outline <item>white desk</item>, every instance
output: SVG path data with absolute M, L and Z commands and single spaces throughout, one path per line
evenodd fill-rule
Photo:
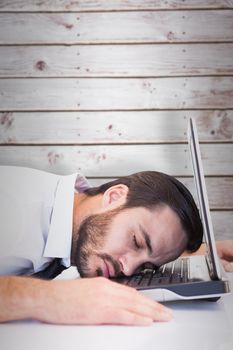
M 14 322 L 0 325 L 0 350 L 26 350 L 30 349 L 35 350 L 47 349 L 51 350 L 55 349 L 57 350 L 74 349 L 78 350 L 83 349 L 87 350 L 91 349 L 112 350 L 116 349 L 139 350 L 149 349 L 178 350 L 199 350 L 233 350 L 233 293 L 220 299 L 217 303 L 204 301 L 188 302 L 173 302 L 168 304 L 174 311 L 175 317 L 170 323 L 155 323 L 149 327 L 100 326 L 59 326 L 43 324 L 36 322 L 27 321 L 23 322 Z M 233 273 L 228 275 L 233 283 Z

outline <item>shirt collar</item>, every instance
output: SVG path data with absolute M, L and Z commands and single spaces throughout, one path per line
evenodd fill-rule
M 62 258 L 62 262 L 66 267 L 70 266 L 70 258 L 72 238 L 73 210 L 74 191 L 81 192 L 90 187 L 89 183 L 85 177 L 79 174 L 73 174 L 71 175 L 63 176 L 59 179 L 55 196 L 55 198 L 48 237 L 45 247 L 43 257 L 55 257 Z

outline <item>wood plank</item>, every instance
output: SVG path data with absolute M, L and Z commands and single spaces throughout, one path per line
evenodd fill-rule
M 233 177 L 219 177 L 221 178 L 213 177 L 206 177 L 206 184 L 209 202 L 210 208 L 215 210 L 218 209 L 233 210 Z M 178 177 L 178 180 L 182 182 L 190 191 L 194 197 L 195 200 L 198 204 L 196 190 L 193 177 Z M 111 181 L 113 179 L 101 178 L 95 179 L 91 178 L 89 180 L 91 186 L 99 186 L 104 183 Z
M 35 79 L 0 79 L 0 111 L 45 110 L 101 110 L 162 109 L 204 109 L 233 108 L 233 77 L 188 77 L 186 78 L 176 78 L 112 79 L 91 78 L 79 79 L 66 78 L 46 79 L 41 78 Z
M 123 10 L 121 11 L 133 10 L 146 10 L 169 9 L 208 9 L 231 8 L 233 7 L 233 0 L 205 0 L 204 2 L 201 0 L 190 0 L 186 1 L 182 0 L 169 0 L 165 1 L 155 0 L 90 0 L 72 1 L 70 0 L 58 0 L 36 1 L 19 0 L 15 1 L 9 0 L 1 0 L 0 5 L 0 12 L 9 11 L 17 12 L 18 11 L 50 11 L 54 12 L 59 11 L 114 11 Z
M 0 144 L 90 144 L 94 144 L 117 143 L 117 144 L 134 143 L 140 144 L 147 143 L 156 143 L 187 142 L 187 137 L 186 132 L 188 119 L 193 117 L 196 121 L 199 135 L 200 142 L 233 142 L 233 110 L 182 110 L 180 111 L 155 111 L 93 112 L 0 112 Z
M 233 30 L 232 26 L 233 18 L 233 11 L 229 10 L 215 10 L 209 11 L 205 10 L 201 11 L 151 11 L 90 13 L 81 13 L 77 14 L 73 13 L 42 13 L 38 14 L 32 13 L 0 13 L 0 44 L 67 44 L 114 43 L 150 43 L 206 42 L 233 42 Z
M 215 237 L 217 240 L 224 239 L 233 239 L 233 234 L 232 230 L 233 224 L 233 212 L 231 211 L 225 211 L 227 212 L 221 211 L 212 211 L 211 214 L 213 225 Z
M 232 177 L 224 178 L 207 178 L 206 184 L 209 202 L 210 208 L 213 209 L 229 209 L 233 210 L 233 175 Z M 183 178 L 182 181 L 184 184 L 190 191 L 193 195 L 195 200 L 198 205 L 199 206 L 197 194 L 196 189 L 193 178 Z
M 29 166 L 57 173 L 69 173 L 79 171 L 90 177 L 113 177 L 150 169 L 164 172 L 176 176 L 188 176 L 192 175 L 192 168 L 190 160 L 190 156 L 187 145 L 127 145 L 121 146 L 117 145 L 71 146 L 0 146 L 0 164 L 5 165 Z M 231 176 L 233 172 L 233 144 L 202 144 L 201 149 L 204 170 L 206 175 L 217 176 Z
M 140 46 L 142 45 L 103 45 L 73 46 L 69 47 L 63 46 L 4 46 L 0 47 L 0 77 L 112 77 L 148 77 L 198 75 L 233 75 L 233 44 L 194 44 L 190 45 L 186 44 L 167 45 L 161 44 Z

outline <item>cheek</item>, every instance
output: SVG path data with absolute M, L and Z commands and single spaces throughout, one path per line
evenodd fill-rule
M 96 266 L 99 266 L 100 262 L 100 258 L 96 255 L 94 254 L 93 253 L 90 257 L 88 262 L 90 270 L 91 269 L 96 268 Z
M 130 237 L 123 232 L 121 231 L 111 231 L 113 232 L 109 232 L 109 234 L 107 238 L 103 247 L 106 253 L 122 254 L 128 250 L 130 245 L 129 238 Z

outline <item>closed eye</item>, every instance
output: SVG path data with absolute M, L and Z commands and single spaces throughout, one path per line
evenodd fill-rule
M 140 249 L 140 246 L 136 238 L 136 235 L 133 235 L 133 239 L 134 245 L 136 249 Z

